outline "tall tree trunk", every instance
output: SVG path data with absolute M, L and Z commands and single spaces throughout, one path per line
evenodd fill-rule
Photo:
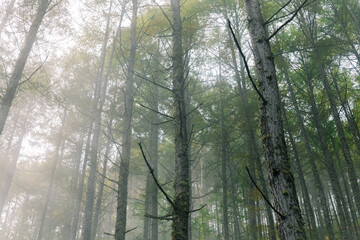
M 50 2 L 52 2 L 48 0 L 40 0 L 36 16 L 32 22 L 30 29 L 26 37 L 24 45 L 19 55 L 17 60 L 13 71 L 10 77 L 9 82 L 4 95 L 2 96 L 0 104 L 0 136 L 2 132 L 5 125 L 8 114 L 11 106 L 23 72 L 26 63 L 33 44 L 35 41 L 38 30 L 45 15 Z
M 71 240 L 76 240 L 78 229 L 80 215 L 82 198 L 83 197 L 83 193 L 85 181 L 86 171 L 88 159 L 88 156 L 90 148 L 91 138 L 93 126 L 93 122 L 94 121 L 90 120 L 89 130 L 87 136 L 87 137 L 84 154 L 84 159 L 83 161 L 81 174 L 78 185 L 77 189 L 77 193 L 75 203 L 74 214 L 72 223 L 71 228 Z
M 137 43 L 137 16 L 138 4 L 137 0 L 132 0 L 132 9 L 130 41 L 131 41 L 130 52 L 129 59 L 128 57 L 127 71 L 125 83 L 125 99 L 124 106 L 125 106 L 122 130 L 122 155 L 120 161 L 119 177 L 118 186 L 117 208 L 116 212 L 115 235 L 115 240 L 125 240 L 126 229 L 128 186 L 129 169 L 130 159 L 131 140 L 132 128 L 132 111 L 134 99 L 134 78 L 135 58 Z
M 344 213 L 345 209 L 344 205 L 343 205 L 345 201 L 341 192 L 340 183 L 336 171 L 333 159 L 327 144 L 325 133 L 317 106 L 315 100 L 312 83 L 311 84 L 312 79 L 305 79 L 306 81 L 308 91 L 309 101 L 311 107 L 311 111 L 313 118 L 313 120 L 316 130 L 320 144 L 320 147 L 325 159 L 325 166 L 327 170 L 335 199 L 339 217 L 340 219 L 340 223 L 341 231 L 346 239 L 346 221 Z
M 97 168 L 98 156 L 98 148 L 101 130 L 101 117 L 103 105 L 104 103 L 101 98 L 105 98 L 107 83 L 107 79 L 103 82 L 104 69 L 106 57 L 106 52 L 109 35 L 110 16 L 112 8 L 112 1 L 110 1 L 109 13 L 107 20 L 105 34 L 102 47 L 100 59 L 100 64 L 95 82 L 95 94 L 93 99 L 92 114 L 91 118 L 94 118 L 94 130 L 90 148 L 90 167 L 87 185 L 85 208 L 83 223 L 82 239 L 85 240 L 91 239 L 92 224 L 93 216 L 93 211 L 95 195 L 95 184 Z
M 14 133 L 11 136 L 8 147 L 6 157 L 10 158 L 10 156 L 12 157 L 12 159 L 8 168 L 5 167 L 4 178 L 1 186 L 0 199 L 0 214 L 2 213 L 10 188 L 16 168 L 23 140 L 27 131 L 28 119 L 28 117 L 31 111 L 31 108 L 29 108 L 26 114 L 24 122 L 21 131 L 14 149 L 11 155 L 10 155 L 11 143 Z M 14 126 L 14 131 L 15 133 L 17 123 Z
M 108 138 L 107 140 L 106 147 L 104 155 L 103 169 L 100 180 L 99 184 L 99 188 L 96 201 L 94 217 L 92 229 L 91 234 L 91 240 L 95 240 L 96 239 L 97 231 L 99 223 L 99 218 L 101 210 L 101 206 L 103 193 L 105 180 L 105 177 L 107 173 L 107 166 L 111 144 L 110 143 L 111 140 Z M 112 126 L 112 119 L 111 119 L 109 124 L 109 128 L 113 127 Z
M 328 235 L 330 239 L 335 239 L 334 231 L 331 223 L 331 219 L 330 212 L 326 198 L 325 192 L 315 160 L 316 158 L 311 148 L 310 143 L 303 119 L 297 102 L 295 93 L 291 84 L 287 69 L 283 68 L 284 72 L 285 79 L 287 83 L 288 90 L 290 94 L 290 98 L 295 109 L 296 116 L 300 129 L 300 134 L 304 142 L 312 173 L 314 178 L 315 186 L 317 190 L 317 196 L 321 203 L 321 208 L 324 216 L 325 226 Z M 319 219 L 323 216 L 319 215 Z
M 299 178 L 300 184 L 302 190 L 306 215 L 308 219 L 309 228 L 309 232 L 311 239 L 319 239 L 317 232 L 315 217 L 313 208 L 311 204 L 310 196 L 306 183 L 302 166 L 300 160 L 299 154 L 293 136 L 285 111 L 284 107 L 283 110 L 283 119 L 288 133 L 291 146 L 293 151 L 295 163 Z M 317 176 L 317 180 L 320 181 L 320 179 L 318 175 Z M 331 219 L 327 219 L 327 222 L 328 220 L 330 225 Z M 322 186 L 321 184 L 321 189 L 317 189 L 323 191 Z M 326 214 L 329 215 L 329 213 Z M 317 182 L 316 185 L 318 184 Z
M 220 63 L 219 66 L 219 78 L 220 78 L 218 82 L 219 86 L 220 104 L 220 123 L 221 155 L 220 153 L 221 161 L 221 171 L 222 193 L 222 205 L 223 225 L 222 223 L 223 228 L 224 240 L 229 240 L 230 238 L 229 228 L 228 209 L 228 196 L 227 165 L 229 161 L 228 159 L 227 144 L 227 139 L 225 125 L 225 119 L 223 99 L 223 95 L 221 70 Z M 256 219 L 255 222 L 256 225 Z
M 306 239 L 306 235 L 304 229 L 304 225 L 297 197 L 294 178 L 291 170 L 286 147 L 281 119 L 280 98 L 275 69 L 274 60 L 270 47 L 267 30 L 265 28 L 258 0 L 245 0 L 245 8 L 248 22 L 248 26 L 254 54 L 259 84 L 259 90 L 263 98 L 260 108 L 261 122 L 261 131 L 263 138 L 263 145 L 268 167 L 270 184 L 273 195 L 274 202 L 274 206 L 282 215 L 277 214 L 278 225 L 277 228 L 280 239 L 285 240 Z
M 171 0 L 172 22 L 172 69 L 173 97 L 174 132 L 175 144 L 175 178 L 174 185 L 175 193 L 173 210 L 174 218 L 172 225 L 172 240 L 188 240 L 188 222 L 190 203 L 190 184 L 188 150 L 188 133 L 186 123 L 186 104 L 184 91 L 186 87 L 184 76 L 184 70 L 182 38 L 182 25 L 180 11 L 180 0 Z
M 50 181 L 49 185 L 45 199 L 45 201 L 40 220 L 40 224 L 38 234 L 37 236 L 37 240 L 42 240 L 43 231 L 45 223 L 47 212 L 48 206 L 50 201 L 50 197 L 52 192 L 53 185 L 55 180 L 55 173 L 57 166 L 62 159 L 60 157 L 60 148 L 63 142 L 63 138 L 65 122 L 66 121 L 67 113 L 66 108 L 64 111 L 64 117 L 63 115 L 61 126 L 59 130 L 58 138 L 55 150 L 55 156 L 53 162 L 52 168 L 51 170 Z

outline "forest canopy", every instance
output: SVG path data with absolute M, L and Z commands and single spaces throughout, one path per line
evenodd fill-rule
M 0 240 L 42 239 L 83 240 L 103 239 L 184 240 L 231 240 L 360 239 L 360 27 L 360 4 L 358 0 L 168 0 L 91 0 L 87 1 L 49 0 L 1 0 L 0 8 Z

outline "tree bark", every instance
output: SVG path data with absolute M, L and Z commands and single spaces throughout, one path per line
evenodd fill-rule
M 248 23 L 249 32 L 252 44 L 259 84 L 259 90 L 265 101 L 261 100 L 260 110 L 261 120 L 261 133 L 263 137 L 263 145 L 269 172 L 269 179 L 274 201 L 274 206 L 282 215 L 277 214 L 278 225 L 277 228 L 280 239 L 285 240 L 306 239 L 303 220 L 301 214 L 296 192 L 294 178 L 291 170 L 286 147 L 281 119 L 280 98 L 275 69 L 274 61 L 268 38 L 268 34 L 264 24 L 258 0 L 245 0 L 245 7 Z
M 24 45 L 19 55 L 12 73 L 9 80 L 9 84 L 6 89 L 5 94 L 2 96 L 0 104 L 0 136 L 4 128 L 8 114 L 14 98 L 26 63 L 33 44 L 35 41 L 38 30 L 45 15 L 50 2 L 49 0 L 40 0 L 36 16 L 32 22 L 30 29 L 26 37 Z
M 122 130 L 122 155 L 120 160 L 120 164 L 118 186 L 117 208 L 116 212 L 115 235 L 115 240 L 125 240 L 126 228 L 127 208 L 128 186 L 128 182 L 130 158 L 131 141 L 132 127 L 132 111 L 134 99 L 134 78 L 135 58 L 137 43 L 137 16 L 138 4 L 137 0 L 132 0 L 132 9 L 130 41 L 131 41 L 130 52 L 129 59 L 128 57 L 127 71 L 125 83 L 125 99 L 124 106 L 125 106 Z
M 180 0 L 171 0 L 172 22 L 172 62 L 173 102 L 174 129 L 175 147 L 175 180 L 174 185 L 175 193 L 173 210 L 174 218 L 172 225 L 172 240 L 188 240 L 188 223 L 190 203 L 190 184 L 188 150 L 188 133 L 186 123 L 186 104 L 184 91 L 186 87 L 184 76 L 184 70 L 182 38 L 182 25 L 180 11 Z

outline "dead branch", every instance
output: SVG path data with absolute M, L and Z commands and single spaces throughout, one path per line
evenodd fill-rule
M 279 212 L 280 211 L 276 210 L 270 202 L 265 195 L 257 185 L 250 173 L 250 172 L 247 166 L 246 165 L 246 169 L 249 176 L 252 182 L 259 192 L 260 192 L 264 199 L 267 203 L 277 214 L 283 218 L 284 218 L 284 215 Z
M 232 28 L 231 23 L 229 19 L 227 19 L 229 29 L 230 29 L 232 35 L 236 45 L 239 51 L 241 56 L 243 59 L 245 65 L 246 71 L 251 82 L 253 87 L 264 103 L 265 105 L 267 102 L 258 89 L 251 75 L 249 67 L 245 56 L 242 51 L 239 43 Z
M 152 176 L 156 184 L 160 190 L 164 195 L 169 203 L 172 205 L 173 209 L 177 209 L 175 204 L 171 199 L 170 197 L 161 186 L 158 181 L 154 173 L 154 171 L 147 160 L 142 147 L 141 143 L 142 142 L 138 143 L 140 149 L 145 162 L 150 171 L 150 173 Z

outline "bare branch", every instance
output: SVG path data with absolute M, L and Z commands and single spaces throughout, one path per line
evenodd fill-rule
M 255 186 L 259 192 L 260 192 L 264 199 L 268 204 L 277 214 L 283 218 L 284 218 L 284 215 L 279 212 L 279 211 L 275 209 L 265 195 L 260 189 L 257 185 L 250 173 L 250 172 L 247 166 L 246 165 L 246 169 L 249 176 L 252 182 Z
M 174 119 L 174 117 L 168 115 L 155 110 L 144 105 L 138 102 L 136 103 L 140 105 L 140 106 L 152 111 L 158 114 L 171 119 Z
M 274 32 L 267 40 L 269 40 L 273 37 L 284 27 L 293 20 L 300 10 L 304 7 L 308 0 L 305 0 L 298 8 L 290 18 L 285 22 L 276 30 Z M 312 1 L 313 2 L 316 0 Z
M 144 216 L 148 218 L 156 219 L 161 220 L 166 220 L 168 221 L 173 220 L 173 214 L 169 214 L 164 216 L 154 216 L 146 213 Z
M 205 207 L 206 205 L 205 203 L 203 206 L 197 209 L 195 209 L 188 212 L 191 213 L 199 211 Z
M 156 184 L 160 190 L 164 195 L 169 203 L 172 205 L 173 209 L 177 209 L 175 204 L 174 203 L 171 199 L 170 197 L 161 186 L 158 181 L 154 173 L 154 171 L 147 160 L 142 147 L 141 143 L 138 143 L 140 149 L 145 162 L 150 171 L 150 173 L 152 176 Z
M 154 0 L 154 2 L 160 9 L 164 16 L 165 16 L 171 27 L 173 30 L 173 26 L 172 23 L 167 15 L 160 5 Z
M 291 4 L 289 3 L 293 0 L 289 0 L 288 2 L 279 9 L 277 9 L 279 10 L 275 12 L 277 13 L 275 13 L 266 21 L 265 22 L 264 24 L 263 22 L 263 26 L 264 26 L 269 23 L 270 23 L 273 18 L 281 11 L 289 4 Z
M 241 56 L 242 56 L 245 66 L 248 76 L 251 82 L 253 87 L 264 103 L 265 105 L 267 102 L 258 89 L 251 75 L 249 67 L 247 63 L 246 57 L 245 56 L 242 51 L 239 43 L 232 28 L 231 23 L 229 19 L 227 19 L 229 29 L 230 29 L 232 35 L 236 45 L 239 51 Z

